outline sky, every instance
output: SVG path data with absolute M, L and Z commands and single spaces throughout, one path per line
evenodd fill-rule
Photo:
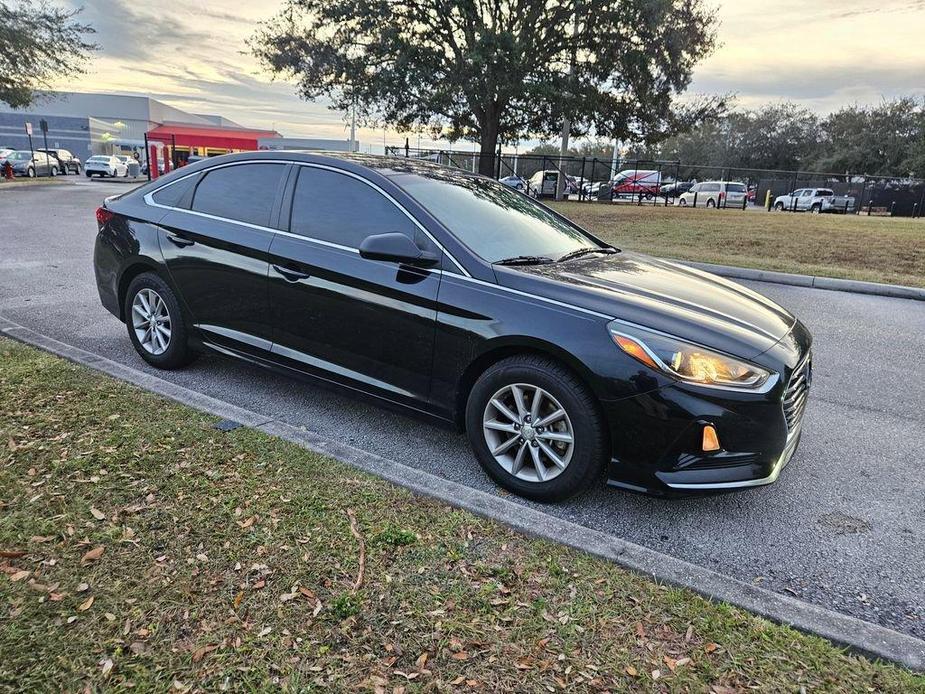
M 738 106 L 751 107 L 770 102 L 794 101 L 822 114 L 849 104 L 870 104 L 900 95 L 925 96 L 925 0 L 731 0 L 715 0 L 719 47 L 695 69 L 690 94 L 735 94 Z M 350 130 L 343 114 L 297 98 L 294 86 L 265 74 L 244 45 L 259 21 L 271 18 L 282 4 L 281 0 L 235 3 L 212 0 L 160 0 L 151 3 L 116 0 L 61 0 L 64 5 L 84 8 L 81 19 L 97 28 L 95 40 L 103 49 L 93 57 L 88 73 L 77 82 L 58 84 L 61 89 L 98 92 L 145 93 L 189 112 L 221 114 L 246 126 L 277 129 L 284 135 L 346 139 Z M 362 128 L 358 135 L 363 150 L 382 151 L 382 144 L 404 144 L 405 134 Z M 424 136 L 421 146 L 435 144 Z M 411 146 L 418 145 L 417 135 L 412 135 Z

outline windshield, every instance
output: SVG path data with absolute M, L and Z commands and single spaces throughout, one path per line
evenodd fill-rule
M 522 256 L 548 257 L 554 260 L 577 249 L 601 246 L 576 228 L 525 196 L 494 181 L 451 174 L 438 179 L 408 173 L 395 178 L 396 182 L 477 255 L 491 263 Z

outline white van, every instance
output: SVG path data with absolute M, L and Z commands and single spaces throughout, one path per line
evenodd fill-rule
M 696 194 L 696 202 L 698 206 L 714 207 L 718 206 L 741 207 L 744 203 L 747 193 L 747 185 L 739 182 L 713 181 L 708 181 L 695 184 L 691 189 L 678 197 L 675 204 L 681 206 L 694 205 Z

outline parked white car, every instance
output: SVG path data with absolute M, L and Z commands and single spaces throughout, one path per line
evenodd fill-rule
M 84 166 L 85 173 L 88 178 L 94 176 L 107 177 L 123 177 L 127 176 L 128 172 L 127 166 L 115 156 L 101 155 L 94 155 L 88 159 Z
M 694 185 L 686 192 L 677 197 L 675 204 L 679 206 L 685 206 L 694 205 L 696 195 L 696 205 L 713 208 L 718 206 L 725 207 L 741 207 L 744 203 L 747 193 L 747 187 L 745 183 L 720 181 L 706 181 Z

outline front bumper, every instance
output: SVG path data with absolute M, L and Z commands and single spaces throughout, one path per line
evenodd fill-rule
M 608 484 L 621 488 L 661 496 L 682 496 L 745 489 L 774 483 L 798 449 L 803 427 L 802 417 L 811 379 L 811 356 L 808 351 L 783 369 L 776 385 L 765 393 L 718 391 L 681 385 L 670 385 L 646 394 L 603 404 L 609 424 L 613 451 L 608 473 Z M 712 425 L 718 434 L 721 450 L 711 452 L 701 450 L 704 425 Z M 798 390 L 799 406 L 794 408 L 794 388 Z

